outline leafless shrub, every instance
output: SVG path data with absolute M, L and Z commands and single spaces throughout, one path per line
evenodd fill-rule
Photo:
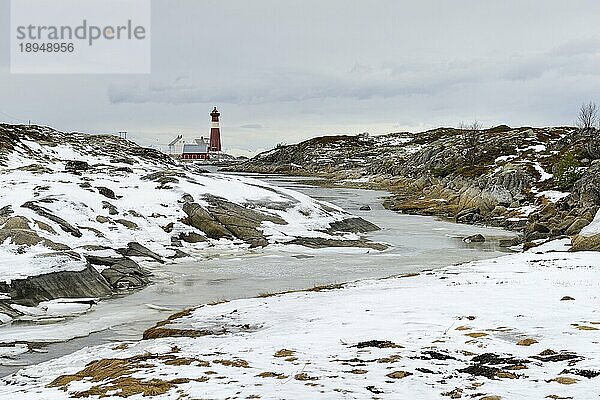
M 479 148 L 481 140 L 481 132 L 483 128 L 482 124 L 476 120 L 469 124 L 461 122 L 458 128 L 461 132 L 464 148 L 464 155 L 466 160 L 470 165 L 474 165 L 477 163 L 479 155 Z
M 577 127 L 582 130 L 586 130 L 594 128 L 598 122 L 598 107 L 594 102 L 590 101 L 590 102 L 581 106 L 579 112 L 578 117 L 576 123 Z

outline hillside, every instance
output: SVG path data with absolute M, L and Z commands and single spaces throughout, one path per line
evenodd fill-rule
M 41 319 L 55 307 L 53 300 L 69 298 L 83 298 L 88 302 L 141 288 L 151 282 L 153 269 L 184 258 L 201 260 L 208 250 L 236 248 L 245 249 L 268 246 L 303 245 L 314 247 L 344 246 L 383 249 L 384 245 L 367 241 L 360 234 L 379 228 L 330 204 L 316 201 L 298 192 L 274 187 L 257 180 L 209 173 L 192 164 L 178 166 L 166 155 L 113 136 L 58 132 L 47 127 L 0 125 L 0 290 L 0 323 L 24 316 L 34 316 Z
M 581 131 L 569 127 L 539 128 L 498 126 L 494 128 L 473 132 L 463 129 L 441 128 L 419 133 L 396 133 L 372 137 L 366 135 L 318 137 L 295 145 L 280 146 L 231 169 L 238 171 L 293 174 L 325 178 L 320 184 L 378 188 L 391 191 L 393 195 L 385 202 L 388 208 L 402 212 L 455 218 L 458 222 L 497 225 L 524 232 L 523 239 L 529 247 L 550 238 L 576 234 L 593 219 L 600 204 L 600 154 L 590 144 L 598 131 Z

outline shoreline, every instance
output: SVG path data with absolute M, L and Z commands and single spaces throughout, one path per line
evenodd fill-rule
M 355 282 L 343 285 L 218 303 L 180 312 L 147 331 L 146 340 L 85 349 L 52 362 L 28 368 L 10 379 L 5 396 L 17 395 L 23 383 L 57 399 L 85 391 L 136 390 L 117 377 L 94 383 L 96 374 L 90 364 L 118 360 L 124 364 L 123 376 L 132 376 L 143 387 L 153 380 L 167 390 L 153 397 L 166 398 L 176 390 L 192 396 L 230 396 L 236 393 L 268 399 L 325 395 L 336 398 L 362 398 L 376 394 L 381 398 L 394 398 L 400 393 L 421 398 L 467 395 L 480 399 L 517 398 L 538 398 L 552 395 L 584 398 L 595 391 L 594 367 L 600 358 L 600 349 L 592 345 L 600 328 L 593 299 L 598 288 L 597 273 L 600 261 L 591 253 L 565 253 L 566 241 L 559 241 L 532 252 L 517 253 L 497 258 L 396 277 Z M 578 284 L 583 280 L 590 282 L 585 287 Z

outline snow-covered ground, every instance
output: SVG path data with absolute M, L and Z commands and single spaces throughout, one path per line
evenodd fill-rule
M 331 204 L 323 204 L 295 191 L 278 188 L 255 179 L 211 173 L 198 173 L 183 166 L 169 165 L 161 161 L 128 155 L 126 160 L 113 159 L 121 154 L 103 154 L 84 146 L 77 147 L 71 144 L 42 145 L 30 140 L 22 140 L 0 165 L 0 207 L 11 206 L 14 216 L 21 216 L 29 221 L 29 228 L 42 238 L 67 246 L 81 253 L 105 256 L 117 255 L 109 250 L 98 250 L 97 245 L 109 248 L 121 247 L 129 242 L 136 241 L 165 257 L 172 255 L 171 238 L 182 232 L 204 233 L 180 221 L 186 216 L 181 207 L 183 195 L 188 194 L 200 205 L 209 206 L 203 198 L 207 195 L 216 196 L 253 209 L 281 217 L 287 224 L 278 225 L 265 221 L 262 229 L 272 242 L 289 240 L 295 237 L 332 237 L 319 231 L 328 228 L 330 223 L 347 218 L 349 214 Z M 23 252 L 23 246 L 12 245 L 8 238 L 0 249 L 0 281 L 6 282 L 15 279 L 63 269 L 74 270 L 85 268 L 85 262 L 59 260 L 50 263 L 38 261 L 40 253 L 51 252 L 42 243 Z M 65 231 L 54 221 L 23 205 L 31 200 L 80 230 L 81 238 Z M 226 240 L 209 240 L 205 242 L 190 244 L 184 243 L 184 251 L 200 256 L 206 248 L 220 245 L 229 246 Z M 94 168 L 74 174 L 66 171 L 68 161 L 84 161 Z M 149 174 L 167 170 L 168 183 L 163 184 L 149 178 Z M 106 188 L 114 193 L 115 199 L 100 195 L 100 188 Z M 163 229 L 168 223 L 173 223 L 172 229 Z
M 557 399 L 590 399 L 598 397 L 600 354 L 600 258 L 597 253 L 568 253 L 569 240 L 558 240 L 524 253 L 381 280 L 363 281 L 316 291 L 304 291 L 204 306 L 181 314 L 148 331 L 147 340 L 87 348 L 65 357 L 25 369 L 3 381 L 0 390 L 0 399 L 58 399 L 95 395 L 117 398 L 135 394 L 167 399 L 195 398 L 328 399 L 398 398 L 431 399 L 437 398 L 518 399 L 548 398 Z

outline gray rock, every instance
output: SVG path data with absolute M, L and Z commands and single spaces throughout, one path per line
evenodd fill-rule
M 600 233 L 592 236 L 583 236 L 579 235 L 575 236 L 572 240 L 572 246 L 570 250 L 575 252 L 580 251 L 600 251 Z
M 141 267 L 134 261 L 127 257 L 110 257 L 86 256 L 88 262 L 94 265 L 108 266 L 102 271 L 102 275 L 113 289 L 117 291 L 139 289 L 145 286 L 149 283 L 149 279 L 150 273 Z
M 152 251 L 144 246 L 136 242 L 129 242 L 126 249 L 117 249 L 116 251 L 121 254 L 125 256 L 131 257 L 135 256 L 136 257 L 146 257 L 154 260 L 160 263 L 164 263 L 161 256 Z
M 195 243 L 204 242 L 208 240 L 205 236 L 198 234 L 194 232 L 188 232 L 186 233 L 182 233 L 179 235 L 179 239 L 185 241 L 183 242 L 191 243 Z
M 99 194 L 110 199 L 117 199 L 116 195 L 115 195 L 114 191 L 106 187 L 96 187 L 96 190 L 97 188 Z
M 360 207 L 359 210 L 364 211 L 370 211 L 371 209 L 372 208 L 368 205 L 364 205 Z
M 289 244 L 294 244 L 316 249 L 320 248 L 337 247 L 354 247 L 367 248 L 382 251 L 388 248 L 387 245 L 380 243 L 372 242 L 366 239 L 354 240 L 329 239 L 323 238 L 314 238 L 300 237 L 286 243 Z
M 138 229 L 138 225 L 135 223 L 131 221 L 124 219 L 116 219 L 115 222 L 120 224 L 124 226 L 129 229 L 136 230 L 134 229 Z
M 58 224 L 61 228 L 64 231 L 71 234 L 72 236 L 80 238 L 82 235 L 81 231 L 76 227 L 73 226 L 63 219 L 51 213 L 48 209 L 44 208 L 33 202 L 30 201 L 23 204 L 22 207 L 31 209 L 39 215 L 52 221 Z
M 326 232 L 331 234 L 336 233 L 343 232 L 360 233 L 364 233 L 381 230 L 377 225 L 376 225 L 359 217 L 352 217 L 343 220 L 332 222 Z
M 4 223 L 2 227 L 4 229 L 12 230 L 13 229 L 30 230 L 29 220 L 27 218 L 20 216 L 15 216 L 7 219 Z
M 68 172 L 77 172 L 86 171 L 90 169 L 90 165 L 86 162 L 84 161 L 72 160 L 71 160 L 66 162 L 65 167 L 65 171 Z
M 133 173 L 133 169 L 132 169 L 129 167 L 119 167 L 114 170 L 116 172 L 118 172 Z
M 179 249 L 175 249 L 175 253 L 174 255 L 169 257 L 170 259 L 174 259 L 190 257 L 190 255 L 189 254 L 184 252 Z
M 485 237 L 483 235 L 479 234 L 475 234 L 464 238 L 463 241 L 467 243 L 482 243 L 486 241 Z
M 518 237 L 514 237 L 516 238 L 503 238 L 499 240 L 499 246 L 502 247 L 511 247 L 520 245 L 522 243 L 522 239 Z
M 108 209 L 109 215 L 116 215 L 118 214 L 118 210 L 117 207 L 106 201 L 102 201 L 102 208 L 104 209 Z
M 578 218 L 566 229 L 565 233 L 566 235 L 571 236 L 577 234 L 585 227 L 591 223 L 587 220 L 582 218 Z
M 11 297 L 11 301 L 19 304 L 35 306 L 40 302 L 60 298 L 74 298 L 81 297 L 104 298 L 112 295 L 113 291 L 107 282 L 98 271 L 90 265 L 82 271 L 65 271 L 35 276 L 24 279 L 18 279 L 12 280 L 10 284 L 4 283 L 0 283 L 0 292 L 8 293 Z
M 209 212 L 197 203 L 185 203 L 183 206 L 183 210 L 188 216 L 184 222 L 185 223 L 202 231 L 211 239 L 217 239 L 224 238 L 231 239 L 235 236 L 224 226 Z

